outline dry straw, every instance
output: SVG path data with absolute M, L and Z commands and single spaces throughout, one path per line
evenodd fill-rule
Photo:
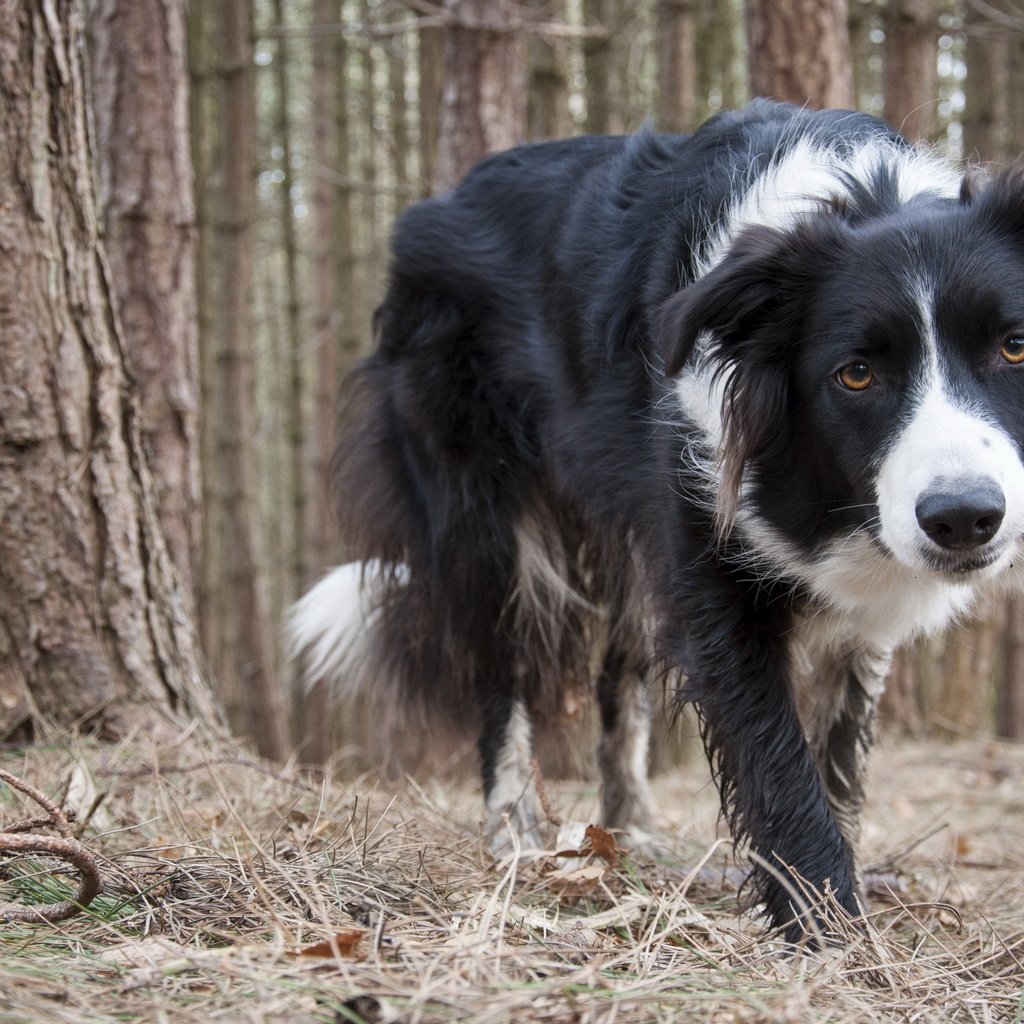
M 74 829 L 100 865 L 105 890 L 81 915 L 60 924 L 14 921 L 4 925 L 0 980 L 0 1022 L 317 1021 L 639 1022 L 999 1022 L 1024 1020 L 1024 752 L 1006 745 L 905 746 L 880 751 L 865 832 L 865 854 L 883 868 L 866 879 L 872 891 L 867 929 L 850 924 L 840 945 L 821 955 L 789 956 L 739 908 L 730 845 L 716 838 L 715 794 L 692 768 L 656 780 L 670 855 L 656 862 L 626 857 L 614 866 L 596 855 L 492 863 L 478 844 L 478 797 L 468 785 L 444 782 L 315 781 L 292 769 L 276 771 L 231 747 L 112 748 L 82 744 L 5 754 L 4 768 L 45 788 L 56 801 L 83 813 Z M 0 859 L 0 900 L 39 904 L 72 897 L 78 880 L 66 864 L 32 854 Z M 548 783 L 551 809 L 568 822 L 586 823 L 594 805 L 592 785 Z M 27 816 L 22 796 L 0 787 L 0 825 Z

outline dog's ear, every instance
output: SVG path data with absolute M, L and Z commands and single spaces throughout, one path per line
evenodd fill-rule
M 790 360 L 787 355 L 799 331 L 807 301 L 835 249 L 840 214 L 812 219 L 785 232 L 763 226 L 743 232 L 717 267 L 664 303 L 659 325 L 667 376 L 680 373 L 703 334 L 711 335 L 706 354 L 726 376 L 722 411 L 724 430 L 720 457 L 721 483 L 717 497 L 717 525 L 724 536 L 731 527 L 746 466 L 760 457 L 772 463 L 784 457 L 789 441 L 787 416 Z
M 677 375 L 691 356 L 700 336 L 706 331 L 715 337 L 719 347 L 727 347 L 730 341 L 756 329 L 757 322 L 768 315 L 779 298 L 783 268 L 780 264 L 786 236 L 778 230 L 761 226 L 748 229 L 738 238 L 722 261 L 711 271 L 667 300 L 660 311 L 657 328 L 664 362 L 665 374 L 670 377 Z
M 971 198 L 980 220 L 1001 232 L 1024 239 L 1024 161 L 1013 166 L 973 191 Z

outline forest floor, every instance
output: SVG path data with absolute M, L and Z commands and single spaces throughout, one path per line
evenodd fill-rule
M 81 813 L 81 837 L 99 861 L 106 889 L 85 912 L 59 925 L 11 922 L 0 925 L 0 1021 L 7 1022 L 440 1022 L 779 1022 L 1024 1021 L 1024 748 L 990 742 L 884 743 L 875 755 L 860 861 L 873 873 L 869 926 L 826 955 L 787 956 L 739 906 L 729 844 L 722 842 L 714 790 L 696 763 L 654 781 L 670 857 L 664 860 L 545 857 L 494 864 L 480 846 L 479 796 L 469 782 L 354 780 L 319 782 L 248 759 L 235 748 L 198 748 L 192 740 L 157 750 L 138 740 L 115 748 L 86 743 L 0 752 L 0 765 Z M 45 902 L 73 893 L 74 877 L 53 862 L 7 857 L 0 860 L 0 901 Z M 552 783 L 546 788 L 551 806 L 566 822 L 587 823 L 597 804 L 593 783 Z M 38 812 L 22 797 L 0 786 L 0 826 Z

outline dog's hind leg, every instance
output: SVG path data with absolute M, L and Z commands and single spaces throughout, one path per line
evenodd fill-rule
M 529 714 L 521 698 L 505 692 L 489 695 L 483 706 L 483 726 L 479 742 L 486 811 L 485 837 L 491 852 L 500 857 L 514 851 L 517 844 L 522 851 L 541 848 L 537 799 L 531 763 L 532 751 L 532 727 Z
M 626 841 L 642 845 L 650 842 L 651 801 L 648 781 L 650 736 L 650 698 L 644 674 L 645 660 L 640 652 L 630 650 L 628 644 L 613 640 L 606 655 L 597 686 L 602 732 L 598 755 L 602 784 L 602 820 L 605 825 L 626 832 Z

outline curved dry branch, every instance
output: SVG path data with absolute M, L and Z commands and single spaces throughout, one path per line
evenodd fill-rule
M 47 815 L 34 817 L 12 825 L 0 833 L 0 852 L 22 855 L 35 853 L 67 861 L 79 871 L 81 877 L 75 899 L 37 906 L 0 902 L 0 920 L 36 922 L 43 921 L 53 923 L 74 916 L 87 906 L 102 890 L 102 881 L 96 860 L 71 833 L 69 816 L 43 793 L 7 771 L 0 769 L 0 781 L 27 795 L 47 811 Z M 50 825 L 60 833 L 59 837 L 27 835 L 28 830 Z

